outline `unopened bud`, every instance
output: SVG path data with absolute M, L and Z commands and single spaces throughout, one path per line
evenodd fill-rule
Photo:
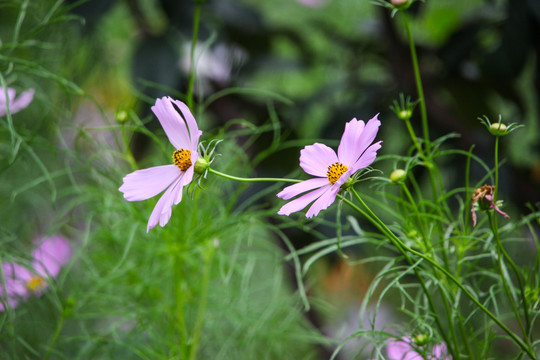
M 200 156 L 199 156 L 196 161 L 194 167 L 194 172 L 198 174 L 204 174 L 205 171 L 209 168 L 210 164 L 204 157 Z
M 428 335 L 424 334 L 419 334 L 414 337 L 414 344 L 418 346 L 423 346 L 427 344 L 429 340 L 429 339 Z
M 505 124 L 501 123 L 492 123 L 490 126 L 489 131 L 494 135 L 505 135 L 507 132 L 507 128 Z
M 129 117 L 128 113 L 126 110 L 122 109 L 118 109 L 115 115 L 116 121 L 121 124 L 122 124 L 126 123 Z
M 403 181 L 406 177 L 406 172 L 402 169 L 395 169 L 390 175 L 390 180 L 394 183 L 398 183 Z
M 399 111 L 397 114 L 398 117 L 403 120 L 408 120 L 410 119 L 412 115 L 412 111 L 409 109 L 406 109 Z

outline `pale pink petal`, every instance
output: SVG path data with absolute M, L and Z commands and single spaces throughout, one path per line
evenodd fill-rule
M 354 118 L 345 124 L 345 128 L 337 152 L 339 161 L 348 166 L 354 163 L 358 158 L 361 153 L 357 153 L 361 150 L 357 148 L 358 141 L 364 129 L 365 125 L 364 121 L 360 121 Z
M 44 278 L 48 276 L 55 277 L 57 276 L 61 268 L 68 263 L 71 258 L 72 254 L 71 246 L 67 239 L 59 235 L 45 238 L 41 241 L 38 247 L 34 249 L 32 254 L 34 259 L 33 264 L 35 270 L 38 275 Z
M 10 110 L 12 114 L 16 113 L 24 109 L 25 108 L 32 102 L 34 95 L 35 90 L 34 89 L 30 89 L 28 90 L 23 92 L 18 96 L 20 97 L 15 98 L 10 105 Z
M 176 205 L 181 202 L 183 194 L 183 187 L 187 185 L 192 181 L 194 174 L 194 166 L 189 167 L 184 174 L 184 175 L 179 183 L 180 190 L 177 193 L 175 198 L 174 205 Z
M 170 97 L 164 97 L 160 99 L 156 99 L 156 104 L 151 108 L 154 113 L 160 122 L 171 144 L 177 149 L 192 149 L 191 142 L 188 129 L 184 120 L 176 110 L 173 105 Z
M 151 198 L 162 192 L 175 181 L 178 179 L 182 172 L 176 165 L 163 165 L 159 166 L 135 171 L 125 176 L 123 180 L 123 184 L 118 190 L 124 193 L 124 198 L 129 201 L 139 201 Z
M 372 164 L 374 160 L 375 160 L 377 155 L 377 151 L 381 148 L 381 141 L 378 142 L 370 146 L 362 155 L 358 160 L 358 161 L 351 166 L 352 173 L 354 173 L 360 169 L 364 168 Z
M 34 94 L 34 89 L 30 89 L 23 92 L 17 99 L 15 89 L 9 88 L 7 90 L 7 99 L 5 89 L 6 88 L 0 87 L 0 116 L 5 116 L 7 113 L 7 108 L 9 104 L 9 110 L 11 114 L 15 114 L 28 106 L 31 102 L 33 98 Z
M 411 340 L 407 338 L 403 338 L 403 340 L 393 341 L 387 344 L 386 350 L 389 360 L 423 360 L 422 356 L 413 350 L 410 344 Z
M 327 175 L 328 167 L 332 164 L 338 161 L 337 155 L 335 153 L 331 148 L 323 144 L 317 143 L 304 147 L 300 153 L 300 165 L 305 172 L 311 175 L 322 177 L 326 177 Z
M 446 346 L 444 343 L 440 343 L 442 344 L 435 345 L 432 352 L 433 354 L 433 360 L 452 360 L 452 356 L 448 354 L 448 351 Z
M 300 194 L 307 191 L 324 186 L 329 184 L 328 178 L 311 178 L 313 179 L 306 180 L 286 187 L 280 192 L 276 195 L 282 199 L 287 200 Z
M 303 209 L 312 202 L 323 194 L 329 189 L 331 185 L 329 183 L 328 185 L 312 191 L 300 197 L 289 202 L 283 206 L 281 208 L 278 212 L 278 214 L 283 215 L 290 215 L 291 213 L 299 211 Z
M 170 218 L 172 204 L 178 195 L 174 190 L 175 190 L 183 177 L 180 177 L 174 181 L 161 197 L 154 208 L 149 219 L 147 227 L 147 232 L 151 229 L 155 227 L 159 222 L 162 227 L 167 223 Z M 168 205 L 168 207 L 165 206 Z
M 190 150 L 193 151 L 197 149 L 198 140 L 202 134 L 202 131 L 200 131 L 197 124 L 195 120 L 187 105 L 182 102 L 178 100 L 173 100 L 169 98 L 179 109 L 184 118 L 187 123 L 187 125 L 189 132 L 191 141 Z
M 337 194 L 340 188 L 339 185 L 334 184 L 323 194 L 316 200 L 308 210 L 306 214 L 306 218 L 310 218 L 314 216 L 317 216 L 320 211 L 328 208 L 335 200 Z
M 339 159 L 344 165 L 349 166 L 355 163 L 364 152 L 368 146 L 372 143 L 376 136 L 380 125 L 381 124 L 376 115 L 375 117 L 368 121 L 368 123 L 363 127 L 362 122 L 355 119 L 351 120 L 345 130 L 342 139 L 343 143 L 341 143 L 338 149 Z

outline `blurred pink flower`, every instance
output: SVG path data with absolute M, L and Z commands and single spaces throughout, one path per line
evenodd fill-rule
M 495 188 L 496 187 L 488 185 L 484 185 L 479 188 L 475 189 L 472 196 L 471 207 L 471 214 L 473 221 L 473 228 L 476 224 L 477 219 L 475 205 L 476 203 L 479 209 L 485 211 L 493 209 L 502 216 L 506 218 L 510 218 L 509 215 L 502 211 L 493 200 L 494 196 Z
M 10 308 L 15 308 L 21 300 L 25 300 L 31 295 L 41 296 L 43 292 L 48 286 L 50 279 L 57 277 L 62 267 L 68 263 L 72 256 L 72 252 L 70 244 L 64 237 L 56 235 L 42 239 L 36 248 L 32 251 L 32 268 L 30 269 L 15 263 L 3 263 L 2 266 L 5 282 L 5 287 L 6 295 L 2 286 L 0 284 L 0 298 L 3 300 L 0 303 L 0 311 L 4 311 L 4 303 L 9 303 Z
M 7 115 L 7 108 L 9 104 L 9 110 L 12 115 L 24 109 L 30 104 L 33 99 L 34 93 L 34 89 L 30 89 L 23 92 L 16 99 L 16 90 L 11 88 L 7 88 L 7 98 L 6 95 L 6 89 L 0 86 L 0 117 Z
M 329 147 L 323 144 L 317 143 L 307 146 L 301 151 L 300 160 L 300 165 L 305 172 L 316 177 L 284 188 L 277 196 L 285 200 L 290 199 L 302 193 L 311 191 L 285 204 L 277 213 L 285 216 L 301 210 L 312 202 L 314 202 L 307 212 L 306 217 L 310 218 L 317 215 L 320 211 L 326 209 L 333 203 L 340 188 L 347 180 L 359 170 L 368 166 L 375 160 L 377 151 L 381 146 L 381 141 L 372 144 L 381 123 L 375 115 L 366 125 L 362 120 L 353 119 L 347 123 L 339 145 L 337 154 Z
M 327 0 L 297 0 L 297 2 L 303 5 L 310 7 L 320 7 L 326 4 Z
M 387 344 L 386 350 L 387 352 L 388 360 L 422 360 L 425 358 L 414 350 L 411 344 L 413 342 L 412 338 L 404 337 L 400 340 L 393 341 Z M 451 360 L 452 356 L 448 354 L 448 352 L 445 344 L 438 344 L 433 347 L 431 354 L 427 354 L 427 360 Z
M 149 219 L 147 226 L 147 232 L 159 223 L 162 227 L 166 225 L 170 219 L 172 211 L 172 205 L 178 204 L 182 199 L 183 187 L 187 185 L 192 181 L 194 174 L 194 165 L 199 156 L 197 150 L 199 138 L 203 132 L 198 129 L 197 124 L 188 107 L 180 101 L 174 100 L 169 97 L 164 97 L 156 100 L 156 104 L 151 108 L 161 124 L 172 145 L 177 149 L 172 156 L 174 164 L 159 166 L 133 172 L 123 177 L 123 183 L 119 190 L 124 194 L 124 198 L 129 201 L 139 201 L 148 199 L 157 195 L 166 190 L 157 203 Z

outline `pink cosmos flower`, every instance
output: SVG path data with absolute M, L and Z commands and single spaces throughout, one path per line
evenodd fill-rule
M 277 214 L 286 215 L 302 210 L 313 201 L 305 216 L 309 218 L 317 215 L 320 211 L 326 209 L 333 203 L 340 188 L 347 180 L 359 170 L 368 166 L 375 160 L 377 152 L 381 147 L 381 141 L 372 144 L 381 123 L 375 115 L 367 124 L 354 118 L 347 123 L 339 145 L 337 154 L 329 147 L 323 144 L 317 143 L 305 147 L 300 153 L 300 165 L 305 172 L 316 177 L 284 188 L 277 196 L 285 200 L 290 199 L 302 193 L 308 192 L 287 203 L 279 210 Z
M 5 88 L 0 86 L 0 117 L 7 115 L 7 108 L 9 104 L 9 110 L 12 115 L 24 109 L 30 104 L 33 99 L 34 93 L 34 89 L 30 89 L 23 92 L 16 99 L 16 90 L 11 88 L 7 88 L 7 99 Z
M 403 337 L 402 340 L 398 340 L 388 343 L 386 348 L 387 354 L 389 360 L 423 360 L 424 358 L 422 355 L 415 351 L 411 345 L 413 340 L 407 337 Z M 451 360 L 452 356 L 448 354 L 448 352 L 445 344 L 438 344 L 433 347 L 432 353 L 427 355 L 427 359 L 432 360 Z
M 42 239 L 38 246 L 33 250 L 32 255 L 33 260 L 31 269 L 15 263 L 3 263 L 2 266 L 5 282 L 6 295 L 2 286 L 0 284 L 0 311 L 4 311 L 4 303 L 9 303 L 10 308 L 15 308 L 21 300 L 25 300 L 31 295 L 41 296 L 44 291 L 48 286 L 50 279 L 57 277 L 62 267 L 68 263 L 72 256 L 72 252 L 70 244 L 64 237 L 56 235 Z
M 161 124 L 170 142 L 176 149 L 172 156 L 174 164 L 159 166 L 133 172 L 123 177 L 123 183 L 119 190 L 124 194 L 124 198 L 129 201 L 139 201 L 151 198 L 166 190 L 157 203 L 148 221 L 147 232 L 159 223 L 161 227 L 165 226 L 171 218 L 172 206 L 178 204 L 182 199 L 183 187 L 187 185 L 192 181 L 194 174 L 194 166 L 199 156 L 197 151 L 198 141 L 202 133 L 198 128 L 197 124 L 189 109 L 183 102 L 166 97 L 156 100 L 156 104 L 151 108 Z

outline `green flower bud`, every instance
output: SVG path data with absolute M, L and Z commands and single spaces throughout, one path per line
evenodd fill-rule
M 124 109 L 118 109 L 116 112 L 115 117 L 117 122 L 121 124 L 123 124 L 127 122 L 129 118 L 129 116 L 128 112 Z
M 490 133 L 497 136 L 506 135 L 507 131 L 507 127 L 505 124 L 501 123 L 492 123 L 489 129 Z
M 404 181 L 404 178 L 405 180 L 407 174 L 406 173 L 403 169 L 395 169 L 390 175 L 390 180 L 394 183 L 398 183 Z
M 195 163 L 194 168 L 194 172 L 198 174 L 204 174 L 205 171 L 209 168 L 210 164 L 204 157 L 200 156 L 199 156 Z
M 429 340 L 429 336 L 425 334 L 419 334 L 414 337 L 414 344 L 418 346 L 423 346 L 427 344 Z

